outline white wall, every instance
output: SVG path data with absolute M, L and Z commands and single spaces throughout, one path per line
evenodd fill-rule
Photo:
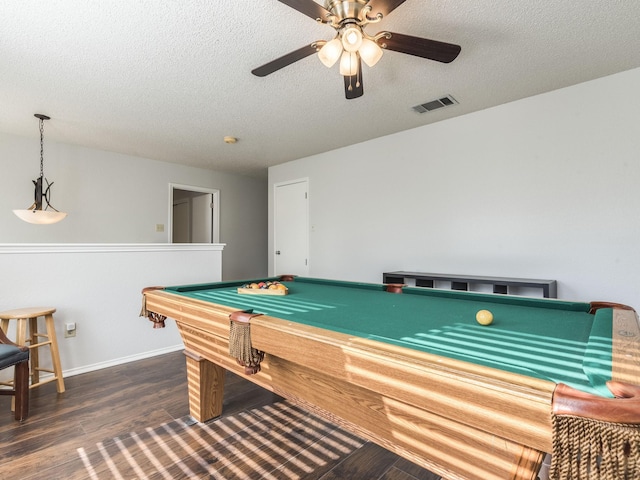
M 168 241 L 169 183 L 216 189 L 220 189 L 220 242 L 227 245 L 223 260 L 223 275 L 226 280 L 266 275 L 267 265 L 265 248 L 267 236 L 266 180 L 229 174 L 48 141 L 47 130 L 55 127 L 55 118 L 45 124 L 44 167 L 45 177 L 54 182 L 51 199 L 53 206 L 69 213 L 68 217 L 57 225 L 40 226 L 24 223 L 12 213 L 12 209 L 25 209 L 33 202 L 33 181 L 39 174 L 39 132 L 34 118 L 34 136 L 28 138 L 0 133 L 0 244 L 15 243 L 162 243 Z M 156 233 L 156 224 L 164 224 L 164 233 Z
M 6 244 L 0 245 L 0 311 L 29 307 L 55 307 L 57 311 L 54 316 L 62 366 L 65 376 L 76 374 L 183 348 L 174 320 L 167 320 L 165 329 L 154 329 L 151 322 L 140 316 L 142 287 L 163 286 L 220 281 L 223 245 L 200 244 Z M 64 338 L 65 323 L 76 323 L 76 337 Z M 44 368 L 51 368 L 50 355 L 43 350 L 41 357 Z M 15 339 L 15 320 L 10 325 L 9 337 Z M 44 324 L 41 319 L 40 329 L 44 332 Z
M 623 73 L 289 163 L 269 169 L 270 252 L 272 248 L 273 184 L 307 176 L 310 183 L 310 271 L 312 276 L 380 282 L 383 271 L 402 270 L 531 278 L 557 279 L 559 298 L 616 301 L 640 307 L 640 68 Z

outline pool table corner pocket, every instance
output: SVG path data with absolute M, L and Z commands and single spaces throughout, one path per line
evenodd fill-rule
M 261 369 L 260 365 L 264 357 L 264 352 L 253 348 L 251 343 L 250 326 L 250 322 L 252 318 L 262 315 L 261 313 L 254 313 L 252 309 L 244 311 L 238 311 L 232 312 L 229 316 L 230 321 L 229 342 L 229 355 L 236 359 L 238 365 L 243 366 L 245 375 L 252 375 L 258 373 Z

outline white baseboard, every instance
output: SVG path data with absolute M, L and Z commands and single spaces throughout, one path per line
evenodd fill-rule
M 173 352 L 184 349 L 184 345 L 180 344 L 172 346 L 125 357 L 118 358 L 107 361 L 84 366 L 67 370 L 63 370 L 63 376 L 64 378 L 107 368 L 119 365 L 160 355 Z

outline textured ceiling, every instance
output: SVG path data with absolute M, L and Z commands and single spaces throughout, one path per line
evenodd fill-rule
M 38 138 L 36 112 L 53 117 L 45 126 L 45 139 L 177 163 L 249 175 L 265 176 L 267 167 L 608 75 L 640 66 L 640 0 L 473 0 L 408 0 L 381 22 L 366 29 L 370 33 L 386 30 L 462 45 L 462 52 L 451 65 L 388 51 L 374 68 L 364 67 L 364 97 L 347 101 L 337 65 L 329 70 L 313 55 L 261 79 L 251 74 L 252 69 L 313 41 L 332 38 L 334 31 L 275 0 L 3 0 L 0 4 L 0 131 Z M 449 94 L 460 104 L 420 116 L 410 107 Z M 240 139 L 234 146 L 223 143 L 226 134 Z

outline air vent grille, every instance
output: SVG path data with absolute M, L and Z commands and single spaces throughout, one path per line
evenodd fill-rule
M 439 109 L 445 107 L 457 104 L 458 103 L 451 95 L 447 95 L 447 96 L 434 100 L 421 104 L 414 106 L 413 108 L 416 112 L 420 113 L 424 113 Z

